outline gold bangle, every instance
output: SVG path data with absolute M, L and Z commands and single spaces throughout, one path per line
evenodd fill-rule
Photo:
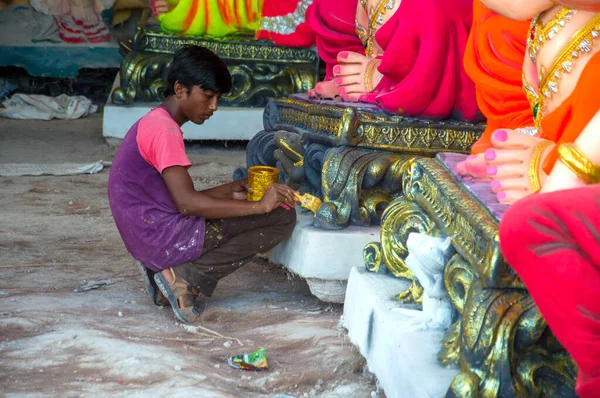
M 544 140 L 536 145 L 533 150 L 530 162 L 528 173 L 530 185 L 532 193 L 540 191 L 541 187 L 541 183 L 539 173 L 541 158 L 546 149 L 554 144 L 552 141 Z
M 560 145 L 558 149 L 559 157 L 560 161 L 579 178 L 587 184 L 594 184 L 600 182 L 600 166 L 595 165 L 588 157 L 572 143 L 566 143 Z
M 377 59 L 370 60 L 365 69 L 364 80 L 365 88 L 365 92 L 367 93 L 372 92 L 374 88 L 372 84 L 373 73 L 375 69 L 379 63 L 379 59 Z

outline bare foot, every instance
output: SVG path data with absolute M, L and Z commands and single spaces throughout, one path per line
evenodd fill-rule
M 167 13 L 169 10 L 169 5 L 167 1 L 165 0 L 152 0 L 150 4 L 155 18 L 157 18 L 161 15 Z
M 339 88 L 339 93 L 345 102 L 355 102 L 359 101 L 361 96 L 372 91 L 378 84 L 383 75 L 376 69 L 381 61 L 353 52 L 343 51 L 338 54 L 337 60 L 338 64 L 333 69 L 333 73 L 335 77 L 334 81 Z

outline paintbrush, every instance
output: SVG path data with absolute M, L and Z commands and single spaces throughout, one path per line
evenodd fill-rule
M 305 195 L 300 195 L 299 193 L 295 193 L 295 195 L 297 199 L 300 203 L 302 207 L 311 211 L 316 214 L 316 213 L 321 205 L 322 205 L 322 201 L 318 198 L 314 196 L 307 193 L 303 194 Z

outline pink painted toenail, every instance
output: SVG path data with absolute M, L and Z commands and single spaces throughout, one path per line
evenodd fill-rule
M 495 180 L 491 182 L 491 188 L 495 191 L 499 191 L 502 187 L 500 181 Z
M 349 54 L 348 52 L 340 52 L 338 55 L 338 57 L 343 59 L 347 59 Z
M 503 191 L 497 193 L 497 199 L 499 202 L 505 200 L 507 195 L 505 195 L 507 194 Z
M 497 173 L 497 167 L 495 166 L 490 166 L 486 168 L 487 174 L 491 176 L 495 176 Z
M 335 66 L 333 69 L 333 73 L 335 74 L 339 74 L 341 71 L 341 67 L 339 66 Z
M 496 153 L 493 149 L 489 149 L 485 151 L 485 159 L 488 161 L 492 161 L 496 159 Z
M 335 81 L 335 84 L 339 85 L 342 84 L 342 78 L 337 78 L 333 81 Z
M 508 136 L 507 131 L 505 130 L 498 130 L 493 133 L 493 138 L 498 141 L 500 141 L 502 142 L 507 140 Z

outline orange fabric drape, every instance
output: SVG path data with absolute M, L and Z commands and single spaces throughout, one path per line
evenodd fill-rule
M 477 102 L 480 110 L 487 119 L 487 127 L 479 141 L 472 146 L 472 154 L 480 153 L 491 147 L 490 137 L 495 130 L 501 128 L 512 129 L 534 125 L 530 107 L 522 88 L 522 65 L 526 50 L 526 41 L 530 21 L 514 21 L 497 14 L 484 6 L 480 0 L 475 0 L 473 10 L 473 24 L 467 44 L 464 60 L 464 66 L 467 73 L 476 85 Z
M 557 143 L 556 147 L 545 160 L 544 171 L 549 174 L 558 157 L 557 148 L 562 143 L 573 143 L 591 120 L 600 110 L 600 98 L 598 95 L 598 87 L 600 87 L 600 52 L 590 58 L 583 71 L 572 94 L 562 102 L 560 106 L 547 115 L 543 117 L 541 127 L 542 131 L 541 138 L 547 139 Z

